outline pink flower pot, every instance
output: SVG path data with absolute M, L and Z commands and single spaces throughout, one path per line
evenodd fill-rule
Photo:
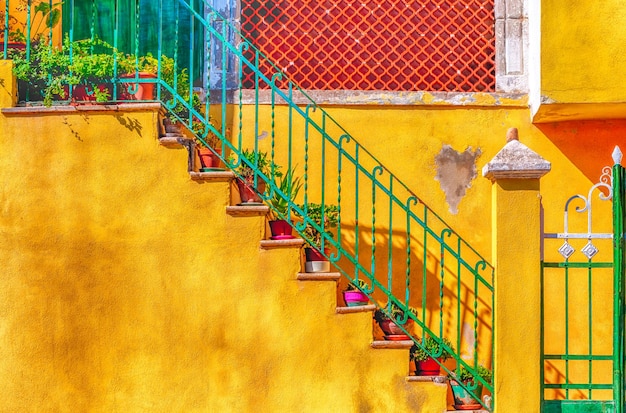
M 352 290 L 350 291 L 344 291 L 343 294 L 345 302 L 348 307 L 360 306 L 367 305 L 369 301 L 368 296 L 362 292 L 357 290 Z

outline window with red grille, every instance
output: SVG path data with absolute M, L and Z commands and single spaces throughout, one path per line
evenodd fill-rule
M 275 64 L 303 89 L 316 90 L 450 91 L 469 92 L 495 90 L 495 45 L 493 0 L 386 0 L 280 1 L 241 0 L 242 33 Z M 254 87 L 254 75 L 244 69 L 244 88 Z M 274 72 L 268 64 L 261 63 L 262 72 L 270 75 Z

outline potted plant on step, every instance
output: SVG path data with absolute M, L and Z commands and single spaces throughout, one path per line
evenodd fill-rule
M 408 316 L 408 314 L 405 315 L 405 310 L 394 302 L 389 305 L 385 309 L 379 308 L 374 312 L 374 319 L 379 325 L 385 336 L 385 340 L 397 341 L 398 340 L 408 340 L 411 338 L 406 334 L 405 330 L 410 331 L 413 326 L 413 319 Z M 404 320 L 406 316 L 406 321 L 403 326 L 404 330 L 396 324 L 396 320 Z M 412 307 L 408 307 L 408 311 L 417 317 L 417 310 Z
M 420 341 L 421 346 L 414 344 L 410 351 L 410 359 L 415 362 L 415 375 L 420 376 L 436 376 L 440 375 L 440 364 L 435 359 L 439 360 L 441 362 L 445 361 L 452 356 L 451 355 L 448 349 L 454 350 L 452 344 L 447 338 L 442 338 L 438 340 L 430 336 L 426 336 Z
M 334 236 L 330 229 L 337 226 L 339 218 L 339 206 L 330 204 L 307 203 L 306 205 L 300 205 L 300 210 L 306 213 L 304 233 L 308 245 L 305 249 L 305 271 L 314 273 L 319 272 L 330 272 L 330 263 L 327 257 L 329 256 L 329 249 L 325 247 L 322 254 L 322 238 L 330 239 Z M 324 234 L 317 228 L 321 228 L 325 232 Z
M 267 203 L 270 207 L 269 220 L 269 224 L 271 232 L 271 239 L 275 240 L 282 239 L 290 239 L 295 238 L 292 234 L 292 223 L 288 221 L 289 217 L 290 203 L 294 202 L 302 186 L 302 180 L 300 176 L 295 176 L 294 171 L 295 167 L 290 168 L 283 174 L 278 165 L 275 165 L 274 174 L 274 184 L 277 190 L 272 191 L 272 195 L 267 199 Z
M 215 128 L 215 125 L 212 119 L 210 118 L 207 125 L 198 120 L 194 121 L 193 129 L 196 136 L 203 136 L 205 131 L 207 136 L 201 139 L 197 137 L 195 138 L 196 150 L 200 164 L 199 170 L 202 172 L 207 172 L 219 170 L 223 170 L 220 166 L 220 156 L 222 152 L 222 140 L 207 126 L 209 125 Z
M 133 54 L 121 55 L 118 58 L 118 71 L 120 79 L 129 80 L 129 82 L 122 83 L 120 96 L 122 100 L 137 100 L 142 101 L 155 99 L 155 83 L 145 79 L 156 79 L 160 63 L 164 68 L 169 62 L 169 58 L 163 55 L 161 61 L 149 53 L 144 56 L 137 56 Z
M 369 300 L 368 296 L 362 291 L 368 288 L 368 284 L 364 280 L 360 279 L 358 280 L 354 280 L 349 282 L 346 288 L 343 292 L 343 295 L 346 306 L 350 307 L 363 306 L 368 304 Z
M 258 171 L 268 177 L 271 176 L 272 165 L 273 163 L 269 160 L 266 152 L 243 149 L 240 157 L 238 166 L 233 169 L 237 176 L 236 183 L 239 190 L 241 201 L 240 205 L 261 205 L 263 200 L 259 194 L 265 194 L 266 182 L 259 176 Z M 229 165 L 235 165 L 237 162 L 237 155 L 231 154 L 229 161 Z M 274 169 L 276 170 L 276 166 L 274 163 Z
M 482 396 L 483 383 L 476 379 L 474 375 L 463 366 L 462 366 L 455 371 L 449 374 L 449 382 L 452 392 L 454 400 L 454 408 L 457 410 L 474 410 L 481 409 L 482 406 L 478 399 Z M 477 375 L 486 383 L 491 383 L 492 377 L 492 372 L 488 369 L 479 365 L 477 369 Z

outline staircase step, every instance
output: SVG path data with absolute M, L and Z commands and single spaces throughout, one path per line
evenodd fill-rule
M 282 248 L 295 247 L 300 247 L 304 244 L 304 240 L 300 238 L 292 238 L 294 239 L 272 240 L 261 240 L 261 248 L 266 249 Z
M 447 378 L 448 377 L 439 375 L 437 376 L 419 376 L 411 375 L 406 377 L 406 381 L 409 382 L 433 382 L 433 383 L 446 385 L 447 383 Z
M 182 135 L 178 135 L 174 136 L 164 136 L 159 138 L 159 142 L 162 146 L 170 148 L 180 148 L 184 147 L 186 145 L 186 141 L 190 140 Z
M 230 171 L 222 171 L 200 172 L 190 171 L 189 173 L 192 180 L 196 181 L 215 182 L 225 182 L 234 179 L 234 173 Z M 241 207 L 244 208 L 252 208 L 250 207 Z
M 234 216 L 261 216 L 266 215 L 269 211 L 269 207 L 265 205 L 258 205 L 253 206 L 227 206 L 226 211 L 229 215 Z
M 350 307 L 344 306 L 346 307 L 337 307 L 335 311 L 339 314 L 346 314 L 364 312 L 371 312 L 375 311 L 377 307 L 376 306 L 376 305 L 371 304 L 373 305 L 354 306 Z
M 376 340 L 371 342 L 371 347 L 375 349 L 409 349 L 413 346 L 414 342 L 411 340 L 400 340 L 396 341 L 390 340 Z
M 337 281 L 342 275 L 338 272 L 331 272 L 327 273 L 297 273 L 297 280 L 302 281 Z

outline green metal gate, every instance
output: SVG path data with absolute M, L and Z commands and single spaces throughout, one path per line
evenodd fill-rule
M 544 232 L 541 268 L 542 286 L 542 322 L 541 353 L 542 413 L 590 412 L 624 413 L 624 193 L 624 169 L 621 165 L 622 152 L 616 147 L 613 153 L 614 166 L 604 168 L 599 182 L 591 187 L 587 196 L 575 195 L 569 198 L 565 204 L 562 232 Z M 599 229 L 605 232 L 593 232 Z

